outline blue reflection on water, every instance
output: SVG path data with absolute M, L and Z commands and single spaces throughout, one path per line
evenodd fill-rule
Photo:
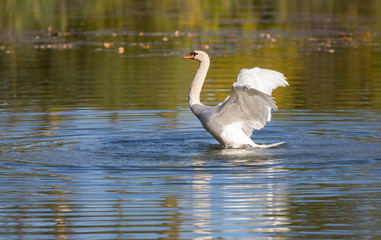
M 305 236 L 314 237 L 332 233 L 342 236 L 360 236 L 363 231 L 378 233 L 378 221 L 380 202 L 380 180 L 379 123 L 379 116 L 373 112 L 329 112 L 279 111 L 267 127 L 253 136 L 261 142 L 286 141 L 284 146 L 267 150 L 233 149 L 221 149 L 212 137 L 207 134 L 187 110 L 179 111 L 179 117 L 176 124 L 162 117 L 163 111 L 80 111 L 46 114 L 3 114 L 3 119 L 16 117 L 20 119 L 16 124 L 3 124 L 1 173 L 2 179 L 0 187 L 2 229 L 10 235 L 15 234 L 52 233 L 58 236 L 71 236 L 79 239 L 92 237 L 99 238 L 145 238 L 166 237 L 185 238 L 208 237 L 234 237 Z M 53 120 L 47 125 L 44 118 L 48 114 L 60 119 L 55 125 Z M 362 219 L 360 226 L 356 219 Z

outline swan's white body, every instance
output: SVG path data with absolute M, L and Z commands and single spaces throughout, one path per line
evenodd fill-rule
M 223 102 L 214 107 L 201 104 L 200 99 L 200 93 L 208 71 L 210 63 L 209 57 L 204 51 L 195 51 L 183 58 L 195 59 L 201 63 L 192 82 L 189 93 L 189 105 L 191 110 L 198 118 L 204 127 L 223 147 L 230 148 L 239 148 L 248 147 L 266 148 L 276 146 L 284 142 L 266 145 L 259 145 L 254 143 L 250 138 L 254 129 L 258 130 L 264 127 L 267 121 L 271 121 L 271 109 L 277 110 L 274 100 L 271 95 L 273 90 L 280 86 L 288 86 L 286 79 L 282 73 L 271 70 L 263 69 L 257 67 L 252 69 L 242 69 L 239 74 L 237 80 L 232 86 L 231 93 Z

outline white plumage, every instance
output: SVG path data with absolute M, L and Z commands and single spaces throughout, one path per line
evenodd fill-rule
M 210 63 L 209 57 L 204 51 L 195 51 L 183 58 L 194 59 L 200 62 L 199 68 L 192 82 L 189 94 L 189 105 L 193 113 L 197 116 L 204 127 L 208 132 L 212 134 L 221 145 L 227 148 L 240 148 L 249 146 L 251 147 L 266 148 L 276 146 L 284 142 L 266 145 L 259 145 L 254 143 L 250 137 L 254 129 L 258 130 L 264 127 L 267 122 L 271 120 L 271 109 L 277 110 L 275 103 L 271 94 L 274 89 L 281 86 L 288 86 L 286 79 L 282 73 L 257 67 L 250 69 L 242 69 L 238 75 L 237 80 L 233 85 L 229 96 L 221 103 L 214 107 L 202 105 L 200 101 L 200 94 Z

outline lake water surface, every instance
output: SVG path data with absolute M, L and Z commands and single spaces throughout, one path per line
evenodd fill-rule
M 0 1 L 0 239 L 377 239 L 381 238 L 381 4 L 377 1 L 183 1 L 179 0 L 109 1 Z M 181 59 L 195 48 L 207 51 L 211 57 L 211 65 L 202 95 L 204 104 L 214 105 L 225 99 L 240 69 L 258 66 L 283 72 L 291 86 L 275 90 L 274 95 L 279 109 L 264 129 L 254 132 L 253 138 L 256 143 L 270 143 L 286 141 L 282 146 L 270 149 L 222 149 L 216 140 L 206 132 L 187 106 L 188 89 L 199 64 Z

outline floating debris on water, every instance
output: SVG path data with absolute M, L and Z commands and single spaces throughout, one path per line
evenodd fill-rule
M 115 45 L 113 43 L 109 42 L 104 42 L 103 45 L 105 48 L 109 48 L 113 45 Z

